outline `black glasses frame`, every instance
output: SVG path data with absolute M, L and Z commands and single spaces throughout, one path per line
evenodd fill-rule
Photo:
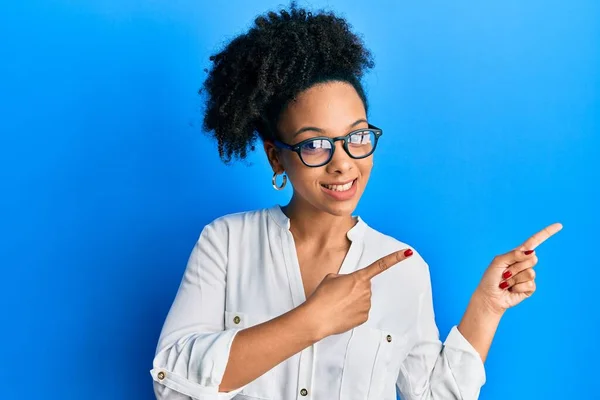
M 336 148 L 335 143 L 337 141 L 343 141 L 343 147 L 346 153 L 353 159 L 360 159 L 368 157 L 373 154 L 377 146 L 379 138 L 383 133 L 382 129 L 376 127 L 376 126 L 369 124 L 367 129 L 363 128 L 354 130 L 343 136 L 331 138 L 322 136 L 310 138 L 302 141 L 294 145 L 290 145 L 278 140 L 274 140 L 274 143 L 277 147 L 286 149 L 297 153 L 303 164 L 308 167 L 320 167 L 330 162 L 334 154 Z M 327 140 L 331 145 L 331 151 L 328 159 L 323 163 L 316 165 L 309 165 L 302 159 L 301 150 L 302 146 L 314 140 Z M 351 135 L 361 132 L 366 130 L 373 131 L 375 136 L 375 142 L 372 149 L 368 154 L 360 156 L 353 156 L 348 149 L 348 142 Z

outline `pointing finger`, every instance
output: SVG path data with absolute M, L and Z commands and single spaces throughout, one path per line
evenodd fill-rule
M 364 268 L 354 272 L 354 273 L 358 275 L 364 279 L 371 279 L 386 270 L 390 267 L 400 262 L 413 255 L 413 251 L 410 249 L 405 249 L 389 254 L 381 258 L 368 266 Z
M 518 249 L 525 250 L 532 250 L 534 249 L 546 240 L 561 230 L 563 226 L 559 223 L 555 223 L 548 226 L 542 230 L 538 232 L 525 241 Z

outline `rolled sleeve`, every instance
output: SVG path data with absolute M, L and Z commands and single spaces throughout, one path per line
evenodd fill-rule
M 227 231 L 215 221 L 203 230 L 190 256 L 180 285 L 162 329 L 153 363 L 152 376 L 155 395 L 158 400 L 184 400 L 193 399 L 202 400 L 231 399 L 241 391 L 243 387 L 227 392 L 218 392 L 227 365 L 233 340 L 240 329 L 225 329 L 225 294 L 227 255 L 226 251 Z
M 218 391 L 227 363 L 232 342 L 239 329 L 232 329 L 216 333 L 194 335 L 161 352 L 155 357 L 151 374 L 154 380 L 154 386 L 155 394 L 158 399 L 185 399 L 212 400 L 231 399 L 241 391 L 244 387 L 228 392 L 222 392 Z
M 478 353 L 454 325 L 444 343 L 440 342 L 438 329 L 435 322 L 430 278 L 428 265 L 423 261 L 421 265 L 421 272 L 418 282 L 421 287 L 419 299 L 419 309 L 415 342 L 401 367 L 397 382 L 398 392 L 402 400 L 446 400 L 450 399 L 463 400 L 473 400 L 478 399 L 480 391 L 486 379 L 483 363 Z
M 486 375 L 484 365 L 480 355 L 472 345 L 461 333 L 456 326 L 453 326 L 444 343 L 444 354 L 448 361 L 449 366 L 457 383 L 457 385 L 461 390 L 463 398 L 468 399 L 474 399 L 478 398 L 480 389 L 486 382 Z

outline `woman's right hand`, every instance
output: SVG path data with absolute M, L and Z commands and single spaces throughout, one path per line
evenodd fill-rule
M 345 332 L 367 321 L 371 305 L 371 279 L 392 266 L 413 255 L 412 249 L 403 249 L 383 257 L 364 268 L 348 274 L 330 274 L 326 275 L 314 292 L 304 304 L 312 309 L 311 315 L 318 328 L 319 336 L 323 338 L 331 335 Z

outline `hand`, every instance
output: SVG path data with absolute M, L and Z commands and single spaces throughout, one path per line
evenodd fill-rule
M 413 252 L 409 249 L 403 249 L 383 257 L 366 267 L 349 274 L 342 275 L 336 274 L 330 274 L 326 275 L 314 292 L 307 300 L 306 304 L 314 309 L 311 314 L 320 327 L 321 337 L 325 337 L 347 331 L 367 321 L 371 305 L 371 279 L 387 269 L 411 256 Z
M 509 252 L 495 257 L 483 276 L 476 291 L 493 312 L 502 313 L 507 309 L 515 306 L 525 299 L 531 296 L 536 290 L 534 265 L 539 261 L 534 249 L 539 245 L 562 229 L 561 223 L 555 223 L 543 229 L 531 237 L 521 245 Z

